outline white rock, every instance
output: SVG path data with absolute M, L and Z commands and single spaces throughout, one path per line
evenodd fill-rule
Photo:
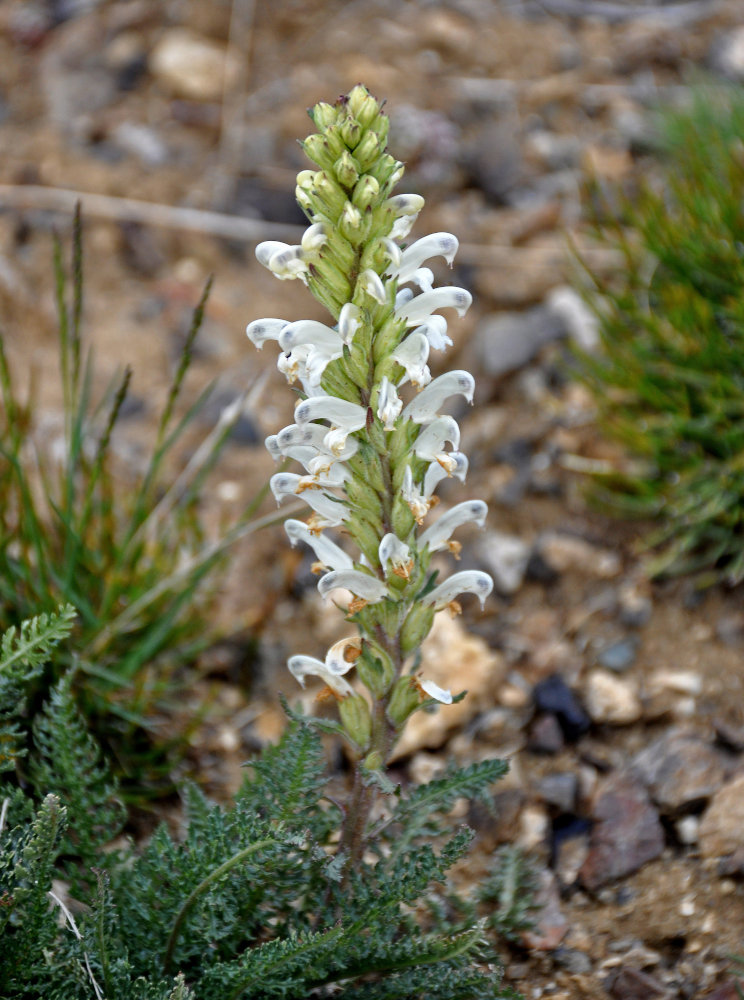
M 167 31 L 162 35 L 150 54 L 148 64 L 150 72 L 169 90 L 178 96 L 194 100 L 218 100 L 222 95 L 223 89 L 232 85 L 237 79 L 240 69 L 239 55 L 218 43 L 181 28 L 175 28 Z
M 497 532 L 490 532 L 478 543 L 478 552 L 486 567 L 493 577 L 496 588 L 501 594 L 513 594 L 521 587 L 530 556 L 531 546 L 519 537 Z
M 547 307 L 559 317 L 563 323 L 570 339 L 582 350 L 591 351 L 595 350 L 599 344 L 599 326 L 597 318 L 577 292 L 569 286 L 559 286 L 551 291 L 546 300 Z
M 545 561 L 557 572 L 576 571 L 590 577 L 609 579 L 617 576 L 621 570 L 621 560 L 616 552 L 595 546 L 583 539 L 571 535 L 554 533 L 547 533 L 539 539 L 538 547 Z
M 638 721 L 642 714 L 642 707 L 635 684 L 632 679 L 619 677 L 606 670 L 593 670 L 587 680 L 585 699 L 587 711 L 594 722 L 618 725 L 626 725 Z

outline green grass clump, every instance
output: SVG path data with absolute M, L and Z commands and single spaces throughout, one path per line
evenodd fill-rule
M 173 478 L 185 436 L 208 401 L 213 385 L 209 386 L 181 413 L 180 398 L 202 321 L 209 285 L 197 306 L 161 412 L 146 468 L 137 481 L 118 473 L 112 443 L 121 418 L 131 376 L 128 369 L 98 398 L 94 393 L 94 361 L 82 338 L 83 288 L 82 239 L 79 215 L 74 225 L 71 276 L 67 276 L 61 244 L 56 240 L 54 261 L 59 322 L 59 368 L 64 406 L 63 448 L 54 450 L 38 439 L 34 420 L 41 400 L 38 387 L 22 385 L 9 364 L 0 332 L 0 629 L 16 626 L 40 612 L 53 612 L 61 603 L 77 607 L 76 641 L 78 666 L 74 680 L 77 698 L 98 738 L 114 749 L 119 771 L 134 788 L 166 771 L 163 746 L 152 734 L 150 719 L 186 679 L 197 652 L 214 637 L 209 600 L 215 574 L 230 544 L 262 523 L 252 517 L 263 493 L 243 511 L 232 527 L 217 538 L 207 538 L 200 511 L 203 488 L 241 411 L 238 404 L 227 410 L 194 451 L 182 473 Z M 63 655 L 36 678 L 34 699 L 44 700 L 69 664 Z
M 652 575 L 694 574 L 702 587 L 719 581 L 733 586 L 744 580 L 744 224 L 744 97 L 740 92 L 700 90 L 689 108 L 664 112 L 659 118 L 660 185 L 646 185 L 636 197 L 613 194 L 615 209 L 610 214 L 598 209 L 594 220 L 600 241 L 621 254 L 623 266 L 607 284 L 593 278 L 591 297 L 599 320 L 602 349 L 596 356 L 582 356 L 581 375 L 596 399 L 603 431 L 622 446 L 627 457 L 596 475 L 594 498 L 619 513 L 657 520 L 646 541 L 653 554 L 648 566 Z

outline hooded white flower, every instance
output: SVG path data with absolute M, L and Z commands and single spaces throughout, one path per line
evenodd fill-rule
M 318 591 L 324 599 L 333 590 L 339 588 L 347 589 L 356 597 L 367 603 L 376 603 L 389 596 L 387 585 L 382 581 L 359 570 L 351 569 L 344 569 L 330 572 L 321 578 L 318 584 Z
M 458 449 L 460 437 L 459 426 L 451 416 L 439 416 L 426 425 L 419 435 L 414 443 L 413 449 L 416 456 L 430 462 L 438 462 L 450 476 L 455 466 L 455 460 L 443 449 L 446 443 L 452 444 L 453 448 Z
M 433 315 L 428 318 L 427 322 L 415 329 L 412 333 L 420 333 L 426 336 L 431 348 L 435 350 L 442 351 L 448 347 L 453 345 L 453 341 L 447 334 L 448 325 L 445 317 L 438 315 Z
M 472 403 L 475 384 L 473 376 L 462 370 L 448 372 L 439 376 L 428 384 L 404 409 L 402 413 L 403 417 L 422 424 L 429 423 L 439 415 L 439 411 L 445 400 L 454 395 L 462 395 L 468 402 Z
M 324 662 L 310 656 L 298 655 L 292 656 L 288 661 L 288 669 L 304 689 L 306 676 L 319 677 L 340 699 L 353 694 L 353 690 L 344 676 L 352 669 L 361 649 L 359 639 L 354 637 L 341 640 L 330 647 Z
M 357 285 L 363 289 L 367 294 L 377 302 L 383 305 L 387 303 L 387 296 L 385 288 L 378 274 L 374 271 L 370 269 L 365 269 L 359 276 L 357 280 Z
M 443 256 L 451 267 L 459 246 L 457 238 L 452 234 L 441 232 L 428 235 L 416 241 L 402 253 L 400 265 L 395 275 L 400 285 L 407 282 L 424 261 L 439 256 Z
M 417 677 L 416 682 L 418 687 L 429 697 L 443 704 L 451 705 L 453 700 L 451 691 L 443 689 L 437 685 L 434 681 Z
M 425 497 L 431 497 L 437 485 L 445 478 L 454 477 L 465 483 L 469 463 L 466 455 L 458 451 L 454 451 L 447 454 L 447 469 L 437 461 L 430 463 L 424 476 L 423 489 Z
M 480 527 L 484 527 L 487 514 L 487 505 L 481 500 L 470 500 L 456 505 L 439 517 L 436 522 L 424 531 L 418 539 L 420 547 L 427 546 L 432 553 L 445 548 L 454 530 L 458 527 L 469 522 L 474 522 Z
M 388 572 L 388 567 L 393 574 L 407 580 L 414 564 L 409 546 L 403 542 L 393 533 L 387 533 L 380 542 L 378 553 L 380 562 L 384 570 Z
M 424 386 L 431 381 L 431 373 L 426 363 L 428 359 L 430 347 L 428 339 L 422 334 L 416 333 L 411 333 L 401 341 L 390 356 L 405 369 L 406 375 L 400 385 L 409 379 L 414 387 Z
M 349 517 L 350 511 L 344 503 L 325 493 L 314 483 L 315 488 L 309 487 L 306 477 L 301 477 L 295 474 L 287 473 L 278 473 L 270 478 L 270 487 L 279 505 L 286 496 L 299 496 L 318 516 L 315 521 L 314 527 L 339 527 Z
M 456 598 L 462 593 L 471 593 L 477 596 L 483 609 L 486 599 L 493 589 L 493 580 L 489 575 L 483 572 L 474 570 L 466 570 L 454 574 L 421 599 L 423 604 L 432 605 L 437 611 L 456 604 Z
M 255 320 L 246 326 L 246 333 L 248 337 L 259 351 L 267 340 L 273 340 L 278 341 L 281 332 L 287 324 L 286 320 L 274 318 L 266 318 Z
M 302 541 L 313 549 L 320 567 L 327 571 L 332 570 L 353 569 L 353 561 L 347 553 L 325 535 L 312 532 L 304 522 L 293 519 L 289 519 L 284 522 L 284 527 L 292 546 Z
M 308 265 L 305 259 L 305 252 L 301 245 L 291 245 L 275 241 L 266 241 L 259 244 L 256 249 L 256 256 L 260 263 L 268 269 L 281 280 L 289 280 L 298 278 L 306 282 L 306 273 L 308 269 Z
M 450 307 L 455 309 L 460 316 L 464 315 L 472 302 L 472 297 L 467 290 L 454 286 L 447 286 L 434 289 L 417 296 L 395 310 L 396 318 L 404 321 L 406 326 L 413 327 L 429 322 L 432 314 L 438 309 Z

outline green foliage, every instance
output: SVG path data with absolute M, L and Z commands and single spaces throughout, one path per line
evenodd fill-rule
M 744 580 L 744 380 L 741 361 L 744 350 L 744 256 L 744 206 L 740 197 L 744 181 L 744 98 L 739 90 L 699 91 L 690 109 L 665 112 L 660 118 L 661 188 L 646 186 L 636 198 L 613 195 L 617 203 L 614 213 L 604 214 L 605 204 L 595 217 L 598 238 L 621 255 L 623 266 L 608 284 L 595 283 L 591 295 L 600 323 L 602 352 L 582 358 L 582 377 L 595 395 L 604 431 L 624 448 L 628 459 L 613 463 L 596 475 L 596 499 L 622 514 L 658 519 L 658 526 L 648 537 L 648 547 L 657 549 L 649 568 L 653 574 L 696 573 L 701 586 L 720 581 L 735 585 Z
M 517 848 L 508 846 L 499 850 L 493 858 L 493 867 L 489 876 L 478 888 L 477 901 L 488 906 L 488 925 L 509 941 L 519 941 L 520 933 L 534 926 L 529 913 L 535 909 L 536 878 L 524 854 Z
M 211 636 L 208 580 L 230 544 L 259 525 L 252 518 L 261 496 L 244 511 L 234 526 L 215 541 L 207 540 L 198 506 L 205 479 L 221 454 L 240 409 L 238 405 L 225 412 L 174 482 L 173 476 L 185 437 L 210 397 L 211 385 L 181 414 L 181 396 L 204 313 L 209 284 L 197 306 L 159 418 L 154 444 L 140 479 L 125 479 L 115 460 L 114 442 L 121 419 L 132 373 L 128 370 L 111 382 L 99 401 L 94 398 L 95 367 L 82 335 L 83 278 L 80 218 L 74 226 L 71 281 L 66 272 L 60 243 L 55 244 L 56 295 L 59 319 L 59 366 L 64 404 L 63 440 L 58 450 L 39 440 L 35 418 L 41 403 L 33 382 L 27 395 L 10 366 L 0 334 L 0 630 L 15 626 L 40 611 L 49 613 L 62 603 L 78 608 L 77 643 L 79 666 L 75 679 L 79 699 L 99 739 L 114 748 L 118 767 L 133 784 L 156 762 L 152 758 L 154 736 L 148 733 L 148 718 L 185 676 L 184 669 Z M 63 656 L 37 682 L 46 693 L 70 663 Z
M 397 815 L 389 830 L 404 836 L 406 846 L 394 853 L 385 847 L 343 878 L 331 848 L 339 826 L 339 809 L 327 799 L 321 740 L 308 725 L 293 723 L 280 743 L 254 762 L 232 809 L 213 805 L 193 786 L 185 790 L 185 817 L 181 839 L 160 826 L 142 852 L 97 853 L 97 887 L 79 879 L 75 887 L 83 907 L 50 895 L 53 877 L 59 877 L 59 852 L 81 844 L 94 853 L 99 836 L 95 811 L 88 808 L 78 823 L 75 842 L 65 841 L 65 812 L 58 796 L 49 794 L 35 813 L 18 789 L 1 789 L 8 802 L 0 834 L 0 919 L 4 920 L 0 965 L 3 1000 L 23 1000 L 38 996 L 74 1000 L 95 995 L 127 1000 L 234 1000 L 340 996 L 355 998 L 427 997 L 436 1000 L 504 997 L 481 923 L 455 928 L 421 926 L 413 915 L 433 883 L 444 885 L 448 868 L 466 852 L 472 834 L 464 828 L 446 839 L 431 841 L 437 815 L 465 791 L 483 793 L 503 768 L 480 765 L 455 772 L 424 794 L 395 792 Z M 71 716 L 65 702 L 67 688 L 61 686 L 44 716 L 49 741 Z M 93 768 L 88 800 L 101 799 L 110 788 L 98 764 Z M 45 753 L 43 771 L 49 781 L 59 784 L 54 757 Z M 57 918 L 62 906 L 66 924 Z

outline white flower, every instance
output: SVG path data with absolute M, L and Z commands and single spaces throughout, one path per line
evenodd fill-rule
M 289 519 L 284 522 L 284 528 L 293 547 L 301 540 L 312 548 L 317 558 L 320 568 L 327 570 L 353 569 L 353 561 L 347 553 L 325 535 L 312 532 L 304 522 L 293 519 Z
M 454 286 L 447 286 L 434 289 L 414 297 L 411 301 L 396 309 L 395 314 L 396 318 L 405 321 L 406 326 L 413 327 L 428 322 L 435 310 L 448 307 L 454 308 L 460 316 L 464 315 L 472 302 L 472 297 L 467 290 Z
M 326 225 L 322 223 L 315 223 L 308 228 L 303 235 L 301 242 L 302 249 L 306 254 L 319 249 L 327 242 L 328 238 Z
M 344 569 L 330 572 L 320 579 L 318 586 L 318 591 L 324 599 L 333 590 L 339 588 L 347 589 L 357 598 L 366 603 L 377 603 L 390 595 L 386 584 L 378 579 L 359 570 L 351 569 Z
M 351 345 L 354 335 L 361 322 L 361 314 L 359 308 L 349 301 L 342 308 L 339 316 L 338 325 L 338 333 L 344 344 Z
M 248 337 L 259 350 L 267 340 L 273 340 L 278 341 L 282 330 L 287 325 L 287 321 L 274 318 L 266 318 L 253 321 L 246 328 L 246 333 Z
M 413 272 L 408 280 L 414 283 L 424 292 L 428 292 L 433 290 L 434 275 L 431 269 L 423 267 L 417 269 Z
M 402 413 L 403 417 L 422 424 L 431 422 L 438 414 L 439 410 L 446 399 L 452 395 L 462 395 L 468 402 L 472 403 L 475 384 L 474 377 L 464 370 L 458 370 L 446 373 L 431 381 L 404 409 Z
M 324 434 L 323 443 L 325 449 L 338 457 L 346 448 L 348 435 L 365 427 L 367 420 L 367 410 L 357 404 L 324 394 L 301 401 L 295 408 L 295 419 L 300 425 L 315 420 L 326 419 L 331 423 L 331 429 Z
M 339 699 L 353 694 L 353 690 L 343 676 L 352 669 L 361 649 L 359 639 L 354 637 L 341 640 L 330 647 L 324 662 L 312 657 L 301 655 L 292 656 L 288 662 L 288 669 L 304 689 L 306 676 L 320 677 Z
M 396 347 L 390 356 L 405 369 L 406 375 L 400 384 L 402 384 L 409 379 L 414 387 L 426 385 L 431 379 L 431 373 L 426 363 L 428 359 L 430 347 L 429 342 L 423 334 L 411 333 Z
M 377 302 L 383 305 L 387 304 L 387 296 L 385 288 L 378 274 L 374 271 L 370 269 L 362 271 L 357 280 L 357 285 L 363 289 L 367 294 Z
M 278 473 L 270 478 L 270 487 L 279 505 L 286 496 L 299 496 L 318 516 L 314 526 L 319 528 L 341 526 L 351 513 L 344 503 L 325 493 L 315 484 L 315 488 L 308 488 L 307 478 L 289 473 Z
M 453 531 L 458 527 L 471 521 L 475 522 L 480 527 L 484 526 L 487 513 L 487 505 L 481 500 L 470 500 L 456 505 L 439 517 L 436 522 L 424 531 L 418 539 L 420 547 L 428 546 L 430 551 L 434 552 L 446 547 Z
M 293 372 L 297 371 L 302 381 L 306 379 L 311 386 L 318 386 L 327 365 L 332 361 L 342 356 L 344 343 L 337 331 L 319 322 L 310 320 L 303 320 L 288 324 L 281 331 L 279 342 L 283 350 L 289 353 L 283 364 Z
M 468 458 L 463 452 L 454 451 L 447 454 L 447 468 L 445 468 L 437 461 L 431 462 L 425 473 L 423 487 L 425 497 L 431 497 L 437 485 L 444 479 L 453 476 L 464 483 L 468 469 Z
M 393 533 L 387 533 L 382 539 L 379 546 L 378 553 L 380 562 L 387 573 L 388 564 L 392 573 L 404 579 L 408 579 L 413 565 L 410 548 Z
M 453 698 L 450 691 L 440 688 L 433 680 L 421 679 L 417 678 L 416 681 L 418 687 L 427 695 L 431 698 L 441 703 L 449 705 L 452 704 Z
M 402 194 L 391 197 L 384 203 L 384 207 L 390 209 L 396 218 L 390 232 L 390 239 L 402 239 L 406 237 L 415 223 L 417 217 L 424 205 L 424 200 L 421 196 L 413 194 Z
M 401 412 L 403 404 L 401 399 L 399 398 L 395 387 L 386 376 L 383 376 L 380 385 L 377 404 L 377 413 L 378 419 L 383 423 L 385 431 L 392 431 L 395 427 L 395 422 Z
M 401 494 L 404 500 L 408 505 L 417 523 L 421 524 L 432 504 L 431 499 L 431 494 L 426 495 L 414 481 L 410 465 L 405 468 L 401 490 Z
M 414 443 L 413 449 L 416 456 L 430 462 L 438 462 L 450 476 L 455 468 L 455 461 L 444 450 L 445 443 L 451 443 L 454 449 L 458 449 L 460 437 L 459 427 L 454 419 L 449 416 L 439 416 L 425 426 Z
M 422 598 L 421 602 L 426 605 L 432 605 L 438 611 L 450 606 L 455 610 L 459 610 L 455 599 L 462 593 L 471 593 L 477 596 L 483 609 L 486 599 L 493 589 L 493 581 L 489 575 L 483 572 L 474 570 L 466 570 L 454 574 Z
M 308 266 L 304 258 L 305 252 L 301 245 L 291 245 L 275 241 L 266 241 L 259 244 L 256 249 L 256 256 L 261 264 L 271 270 L 274 275 L 282 280 L 288 280 L 300 278 L 304 281 Z
M 400 265 L 396 274 L 399 285 L 407 282 L 424 261 L 439 256 L 443 256 L 451 267 L 459 246 L 457 238 L 452 234 L 441 232 L 428 235 L 416 241 L 402 253 Z
M 432 349 L 442 351 L 453 344 L 452 340 L 447 334 L 448 325 L 446 320 L 443 316 L 437 315 L 433 315 L 428 318 L 426 323 L 416 328 L 412 333 L 420 333 L 426 336 Z

